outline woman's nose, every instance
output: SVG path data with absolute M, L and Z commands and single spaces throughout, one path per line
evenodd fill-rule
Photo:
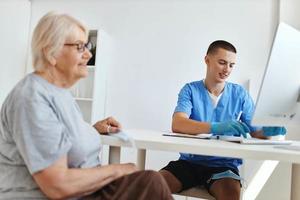
M 91 51 L 86 48 L 83 55 L 85 59 L 90 59 L 92 57 L 92 53 L 90 52 Z

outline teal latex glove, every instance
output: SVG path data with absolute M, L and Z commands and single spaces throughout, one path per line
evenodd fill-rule
M 247 133 L 251 132 L 250 131 L 247 125 L 244 123 L 236 121 L 230 121 L 226 122 L 217 122 L 211 123 L 211 131 L 209 131 L 215 135 L 220 135 L 237 136 L 241 136 L 241 135 L 246 138 L 247 138 Z
M 285 135 L 286 133 L 286 128 L 284 127 L 262 127 L 263 135 L 266 136 L 270 136 Z

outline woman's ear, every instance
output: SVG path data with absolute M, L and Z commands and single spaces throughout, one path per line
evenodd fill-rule
M 55 66 L 56 64 L 56 58 L 52 55 L 49 53 L 49 48 L 44 48 L 43 51 L 43 55 L 44 57 L 48 62 L 51 66 Z

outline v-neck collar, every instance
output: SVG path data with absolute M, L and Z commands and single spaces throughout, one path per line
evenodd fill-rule
M 222 95 L 219 100 L 215 108 L 212 101 L 212 100 L 209 94 L 209 92 L 204 83 L 204 79 L 200 82 L 203 84 L 201 84 L 203 88 L 206 92 L 205 91 L 206 97 L 207 102 L 209 102 L 209 106 L 213 109 L 212 110 L 218 109 L 220 107 L 224 107 L 224 106 L 228 100 L 228 98 L 226 98 L 228 95 L 228 86 L 227 88 L 228 83 L 226 82 L 225 81 L 225 85 L 223 90 L 221 94 L 222 94 Z

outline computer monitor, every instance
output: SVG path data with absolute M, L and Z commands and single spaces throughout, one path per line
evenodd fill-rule
M 293 125 L 300 126 L 300 99 L 299 95 L 300 89 L 300 32 L 292 27 L 284 23 L 280 23 L 277 30 L 270 53 L 268 63 L 266 68 L 261 86 L 259 91 L 254 114 L 252 121 L 252 125 L 281 126 Z

